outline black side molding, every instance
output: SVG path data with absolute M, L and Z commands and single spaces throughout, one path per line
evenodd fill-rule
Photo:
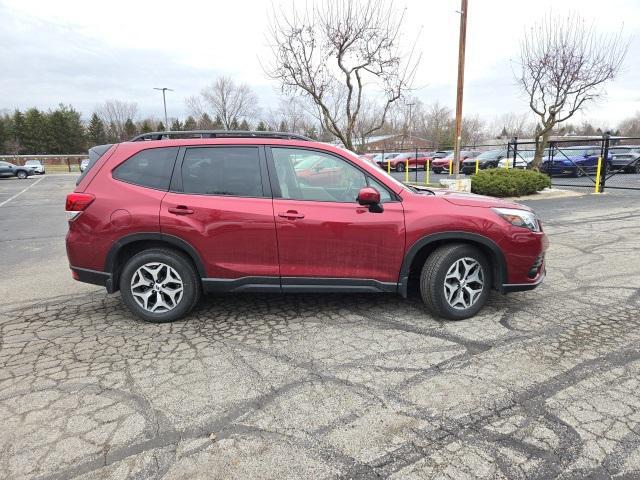
M 334 278 L 294 277 L 243 277 L 236 279 L 203 278 L 202 282 L 204 293 L 225 292 L 251 292 L 318 293 L 396 293 L 398 286 L 396 282 L 381 282 L 377 280 L 369 279 Z

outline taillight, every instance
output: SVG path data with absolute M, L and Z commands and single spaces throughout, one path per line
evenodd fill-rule
M 95 197 L 94 195 L 85 193 L 75 193 L 75 192 L 67 195 L 66 199 L 65 210 L 69 212 L 82 212 L 94 201 Z

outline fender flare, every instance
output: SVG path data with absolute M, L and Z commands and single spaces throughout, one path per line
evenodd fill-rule
M 201 278 L 206 278 L 206 270 L 199 254 L 194 247 L 185 241 L 175 236 L 156 232 L 144 232 L 127 235 L 121 238 L 112 245 L 107 255 L 105 262 L 105 271 L 113 275 L 114 274 L 115 262 L 121 249 L 127 245 L 135 242 L 148 240 L 149 241 L 159 241 L 176 247 L 186 252 L 193 262 Z
M 499 290 L 508 277 L 506 260 L 504 254 L 500 248 L 494 241 L 489 238 L 479 234 L 461 231 L 448 231 L 431 234 L 423 237 L 418 240 L 408 249 L 403 261 L 399 277 L 398 288 L 398 292 L 406 299 L 411 264 L 420 250 L 424 247 L 432 243 L 444 240 L 456 240 L 476 242 L 487 248 L 491 253 L 492 258 L 490 258 L 494 267 L 494 274 L 493 283 Z

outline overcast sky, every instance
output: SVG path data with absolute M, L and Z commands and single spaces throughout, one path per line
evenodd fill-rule
M 35 106 L 46 109 L 61 103 L 72 105 L 87 117 L 99 103 L 112 98 L 136 102 L 142 116 L 162 117 L 161 93 L 151 88 L 166 86 L 176 90 L 168 93 L 169 116 L 184 118 L 187 114 L 184 99 L 198 92 L 218 75 L 228 75 L 250 84 L 259 96 L 262 109 L 277 105 L 277 86 L 266 77 L 260 64 L 270 57 L 265 38 L 267 15 L 272 3 L 266 0 L 142 2 L 113 0 L 105 2 L 58 0 L 0 0 L 0 110 Z M 599 125 L 613 126 L 640 108 L 640 0 L 473 0 L 469 0 L 466 83 L 464 112 L 490 118 L 506 112 L 526 112 L 527 107 L 514 82 L 511 64 L 517 59 L 519 38 L 533 20 L 551 11 L 559 15 L 576 9 L 589 21 L 594 21 L 601 32 L 615 32 L 624 25 L 624 33 L 633 40 L 623 70 L 618 79 L 607 87 L 607 100 L 589 108 L 584 117 Z M 428 103 L 437 101 L 454 108 L 459 16 L 459 0 L 397 0 L 395 5 L 408 7 L 403 34 L 408 45 L 421 29 L 418 45 L 422 58 L 416 77 L 416 96 Z M 274 5 L 287 9 L 290 0 L 273 0 Z

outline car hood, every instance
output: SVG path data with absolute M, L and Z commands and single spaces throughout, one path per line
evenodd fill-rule
M 480 195 L 469 193 L 455 192 L 442 189 L 431 189 L 434 194 L 452 204 L 460 206 L 491 208 L 499 207 L 500 208 L 514 208 L 529 211 L 533 210 L 525 205 L 514 202 L 501 199 L 494 197 Z

